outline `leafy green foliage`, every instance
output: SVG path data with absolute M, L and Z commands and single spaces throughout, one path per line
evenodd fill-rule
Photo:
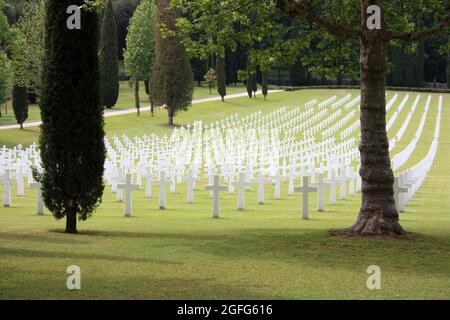
M 6 54 L 0 51 L 0 104 L 4 102 L 6 99 L 6 94 L 7 84 L 9 76 L 9 62 L 7 58 L 6 59 Z
M 337 39 L 306 19 L 298 20 L 287 18 L 277 10 L 273 0 L 172 0 L 173 6 L 184 9 L 187 14 L 177 22 L 183 33 L 185 42 L 190 53 L 196 56 L 206 57 L 212 53 L 219 52 L 224 46 L 234 51 L 240 44 L 248 49 L 251 64 L 265 70 L 284 65 L 293 65 L 300 55 L 304 67 L 311 73 L 323 77 L 337 77 L 339 84 L 344 77 L 352 81 L 359 78 L 359 65 L 354 62 L 359 60 L 359 44 L 357 40 L 345 41 Z M 426 0 L 412 1 L 401 0 L 397 1 L 383 1 L 387 27 L 392 30 L 417 31 L 434 24 L 443 16 L 445 7 L 440 0 Z M 304 2 L 312 4 L 315 12 L 326 20 L 334 23 L 358 27 L 360 23 L 360 2 L 356 0 L 332 0 L 309 1 Z M 414 69 L 423 55 L 418 52 L 417 57 L 408 62 Z M 418 72 L 409 77 L 416 83 L 420 83 L 421 74 Z M 412 53 L 416 52 L 416 45 L 404 45 Z M 418 18 L 419 14 L 426 18 L 422 26 Z M 393 41 L 392 46 L 399 46 L 400 41 Z M 235 26 L 240 26 L 237 33 Z
M 212 87 L 213 88 L 216 86 L 217 78 L 215 69 L 211 68 L 210 68 L 206 74 L 204 75 L 204 79 L 208 86 L 211 94 Z
M 0 104 L 6 100 L 7 92 L 7 87 L 8 81 L 10 77 L 9 66 L 10 68 L 10 63 L 7 57 L 6 48 L 7 43 L 8 45 L 9 31 L 9 26 L 6 15 L 3 12 L 6 3 L 2 0 L 0 0 Z M 0 114 L 1 117 L 1 111 Z
M 117 102 L 119 91 L 119 68 L 118 61 L 117 28 L 111 0 L 107 0 L 104 11 L 101 25 L 100 34 L 99 57 L 100 77 L 101 99 L 102 105 L 108 108 L 112 108 Z
M 39 94 L 40 83 L 42 70 L 42 63 L 44 52 L 44 26 L 45 4 L 45 0 L 36 0 L 23 3 L 22 12 L 15 28 L 20 34 L 16 40 L 22 52 L 18 55 L 24 58 L 16 58 L 14 77 L 17 84 L 27 87 L 28 91 L 32 93 Z

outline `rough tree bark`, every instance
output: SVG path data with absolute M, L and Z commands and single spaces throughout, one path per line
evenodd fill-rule
M 360 40 L 361 105 L 360 109 L 361 129 L 361 140 L 359 148 L 361 156 L 360 175 L 362 179 L 362 205 L 356 223 L 346 231 L 364 234 L 404 234 L 403 229 L 398 222 L 399 217 L 395 204 L 393 187 L 394 177 L 390 164 L 389 145 L 386 128 L 386 101 L 385 94 L 386 72 L 386 54 L 388 42 L 384 36 L 384 30 L 367 30 L 366 24 L 367 18 L 366 10 L 368 3 L 377 1 L 362 1 L 362 20 L 363 29 Z M 381 6 L 383 1 L 378 1 L 377 5 Z

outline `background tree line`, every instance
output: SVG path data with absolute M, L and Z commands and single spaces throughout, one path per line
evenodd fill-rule
M 297 60 L 271 68 L 268 72 L 268 82 L 273 85 L 288 85 L 292 86 L 330 84 L 357 84 L 359 68 L 353 64 L 359 55 L 358 46 L 338 41 L 321 31 L 316 29 L 315 34 L 310 43 L 311 47 L 299 48 Z M 387 85 L 393 86 L 410 87 L 437 86 L 445 86 L 449 73 L 447 67 L 449 58 L 448 51 L 449 35 L 442 35 L 416 44 L 395 43 L 390 46 L 388 54 L 389 62 Z M 117 52 L 120 65 L 123 66 L 123 61 L 129 22 L 141 0 L 112 0 L 114 18 L 116 22 Z M 414 1 L 399 0 L 395 2 L 396 10 L 403 15 L 413 18 L 416 22 L 414 28 L 419 29 L 431 24 L 437 9 L 437 1 L 422 0 Z M 226 46 L 223 49 L 225 80 L 228 85 L 236 85 L 239 81 L 239 70 L 247 70 L 248 52 L 251 48 L 245 47 L 245 43 L 239 43 L 233 48 Z M 16 25 L 22 17 L 30 14 L 29 6 L 41 2 L 37 0 L 6 0 L 3 10 L 10 25 Z M 216 68 L 217 53 L 207 56 L 191 58 L 191 65 L 197 85 L 201 85 L 207 72 L 211 68 Z M 315 29 L 308 22 L 294 22 L 287 18 L 283 18 L 279 23 L 283 25 L 289 25 L 292 33 L 297 33 L 304 29 Z M 119 78 L 124 80 L 132 76 L 122 66 Z M 317 54 L 318 49 L 327 47 L 327 55 Z M 258 83 L 262 84 L 262 76 L 260 71 L 257 76 Z M 36 55 L 28 49 L 29 58 L 35 59 Z M 239 31 L 242 26 L 234 25 L 235 31 Z M 342 1 L 335 1 L 336 6 L 342 6 Z M 183 13 L 188 19 L 190 13 Z M 36 62 L 29 65 L 40 66 Z M 317 61 L 322 61 L 319 67 Z M 21 19 L 28 21 L 34 21 L 29 19 Z

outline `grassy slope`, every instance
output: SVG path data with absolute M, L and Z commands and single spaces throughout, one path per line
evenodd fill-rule
M 450 188 L 448 167 L 450 162 L 450 112 L 444 106 L 440 147 L 433 169 L 422 188 L 401 218 L 402 225 L 408 230 L 417 234 L 416 242 L 371 240 L 350 240 L 330 236 L 327 230 L 346 227 L 353 223 L 360 203 L 359 196 L 343 201 L 321 213 L 312 212 L 310 221 L 302 221 L 300 215 L 301 202 L 299 194 L 294 197 L 286 196 L 287 185 L 283 185 L 283 200 L 273 201 L 273 188 L 267 185 L 265 206 L 258 205 L 256 188 L 246 194 L 246 209 L 243 213 L 236 210 L 236 196 L 225 194 L 222 198 L 222 219 L 211 220 L 211 201 L 201 185 L 195 193 L 195 205 L 186 205 L 184 185 L 179 185 L 176 194 L 168 194 L 169 209 L 163 211 L 157 210 L 157 188 L 152 199 L 145 199 L 143 190 L 134 194 L 133 217 L 127 220 L 123 216 L 123 204 L 115 203 L 113 194 L 107 189 L 102 205 L 90 220 L 79 224 L 81 235 L 71 236 L 61 233 L 64 223 L 49 216 L 39 217 L 35 215 L 35 191 L 28 190 L 23 198 L 13 197 L 14 208 L 0 210 L 0 298 L 181 298 L 264 298 L 340 298 L 351 299 L 450 298 L 450 281 L 448 275 L 450 263 L 450 217 L 448 213 Z M 251 101 L 247 98 L 233 100 L 226 103 L 209 103 L 194 106 L 189 112 L 177 116 L 177 123 L 186 123 L 196 119 L 211 120 L 233 112 L 247 113 L 259 110 L 268 111 L 285 105 L 289 107 L 300 105 L 318 94 L 324 99 L 336 91 L 302 91 L 298 92 L 272 94 L 268 103 L 261 100 Z M 155 132 L 161 134 L 169 132 L 164 125 L 165 117 L 162 112 L 157 118 L 129 116 L 107 118 L 107 134 L 126 132 L 130 135 Z M 423 138 L 408 165 L 416 163 L 427 152 L 434 128 L 437 100 L 434 96 Z M 73 264 L 80 266 L 82 271 L 82 291 L 70 292 L 65 289 L 66 268 Z M 380 266 L 382 271 L 382 290 L 370 291 L 366 289 L 367 267 L 374 264 Z M 411 139 L 418 125 L 425 101 L 423 99 L 402 141 L 393 153 L 401 151 Z M 407 115 L 404 110 L 390 133 L 396 132 Z M 315 196 L 310 200 L 314 207 Z M 447 95 L 444 104 L 450 99 Z

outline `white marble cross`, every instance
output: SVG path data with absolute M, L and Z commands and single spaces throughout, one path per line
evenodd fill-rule
M 145 180 L 146 178 L 146 196 L 147 198 L 151 198 L 152 196 L 152 168 L 151 166 L 147 166 L 146 169 Z
M 18 165 L 17 168 L 16 172 L 17 190 L 17 195 L 19 196 L 23 196 L 25 195 L 24 190 L 24 170 L 23 165 Z
M 11 173 L 10 169 L 5 169 L 4 174 L 0 179 L 0 181 L 4 186 L 4 207 L 10 207 L 11 203 Z
M 263 175 L 262 174 L 257 177 L 258 178 L 252 179 L 252 181 L 257 183 L 258 185 L 258 203 L 262 205 L 263 203 L 264 205 L 264 191 L 265 183 L 270 183 L 271 181 L 271 179 L 263 177 L 265 176 Z
M 347 179 L 348 181 L 347 172 L 347 167 L 343 166 L 342 165 L 341 172 L 341 177 L 337 178 L 340 182 L 340 200 L 344 200 L 346 199 L 347 187 Z
M 317 187 L 318 195 L 318 211 L 323 212 L 324 210 L 324 189 L 331 186 L 331 183 L 325 182 L 323 173 L 319 173 L 318 176 L 318 181 L 317 183 L 313 183 L 312 186 Z
M 213 184 L 205 186 L 205 190 L 209 190 L 213 192 L 213 218 L 219 218 L 220 216 L 220 204 L 219 200 L 220 192 L 228 189 L 227 186 L 221 185 L 220 184 L 220 177 L 219 175 L 215 175 Z
M 30 183 L 30 188 L 38 191 L 37 194 L 37 214 L 39 215 L 43 215 L 44 213 L 44 208 L 42 194 L 42 187 L 41 183 L 37 182 L 32 182 L 34 183 Z
M 296 172 L 296 166 L 293 164 L 291 164 L 289 172 L 288 190 L 288 195 L 293 195 L 295 191 L 295 179 L 297 175 Z
M 400 194 L 402 193 L 406 193 L 408 192 L 408 188 L 402 187 L 400 186 L 400 182 L 399 177 L 394 177 L 394 182 L 393 186 L 394 190 L 394 198 L 397 211 L 400 212 Z
M 325 182 L 329 183 L 330 187 L 330 204 L 332 205 L 336 204 L 336 186 L 339 180 L 338 180 L 336 176 L 335 169 L 331 169 L 331 174 L 330 178 Z
M 348 176 L 347 176 L 349 180 L 349 192 L 350 196 L 354 196 L 355 194 L 355 180 L 356 176 L 354 171 L 352 167 L 348 167 Z
M 208 180 L 208 182 L 210 185 L 213 184 L 215 172 L 216 170 L 215 166 L 211 163 L 210 163 L 208 167 L 208 172 L 205 176 Z M 212 199 L 213 195 L 212 190 L 210 193 L 210 196 Z
M 412 181 L 408 179 L 408 174 L 406 173 L 401 173 L 399 176 L 399 182 L 403 187 L 408 188 L 408 192 L 404 193 L 401 194 L 399 198 L 399 208 L 400 212 L 405 212 L 405 207 L 408 200 L 408 196 L 409 190 L 413 187 L 413 183 Z
M 116 185 L 118 190 L 123 190 L 125 195 L 125 216 L 127 217 L 131 217 L 132 211 L 132 191 L 134 190 L 138 190 L 140 185 L 136 184 L 132 184 L 132 175 L 130 174 L 126 174 L 126 176 L 125 183 Z
M 183 176 L 182 181 L 187 183 L 187 202 L 191 204 L 193 203 L 194 195 L 194 185 L 197 180 L 199 179 L 195 178 L 195 173 L 193 168 L 192 167 L 189 169 L 189 173 L 187 177 L 184 177 Z
M 174 166 L 171 166 L 169 172 L 170 189 L 170 193 L 174 193 L 176 192 L 176 188 L 177 178 L 176 171 Z
M 165 209 L 166 207 L 166 183 L 170 181 L 166 179 L 166 173 L 165 171 L 161 171 L 159 180 L 155 180 L 155 183 L 160 186 L 159 199 L 159 208 L 161 209 Z
M 237 186 L 238 192 L 238 199 L 237 204 L 238 210 L 244 210 L 245 200 L 246 177 L 246 176 L 245 172 L 240 172 L 238 176 L 238 180 L 235 182 L 233 183 Z
M 313 192 L 317 192 L 317 188 L 315 187 L 310 187 L 309 184 L 309 177 L 307 176 L 303 176 L 303 185 L 300 187 L 296 187 L 294 188 L 295 192 L 299 192 L 303 193 L 302 210 L 302 215 L 304 220 L 308 220 L 309 218 L 309 193 Z
M 282 178 L 280 174 L 280 169 L 277 169 L 276 172 L 276 174 L 272 177 L 274 181 L 275 185 L 274 197 L 277 201 L 278 200 L 281 198 L 281 182 Z
M 122 167 L 117 169 L 117 175 L 113 177 L 112 178 L 114 182 L 113 183 L 113 190 L 115 187 L 116 191 L 116 198 L 117 202 L 122 202 L 123 200 L 123 191 L 118 189 L 117 187 L 119 183 L 123 183 L 124 177 L 124 170 Z

